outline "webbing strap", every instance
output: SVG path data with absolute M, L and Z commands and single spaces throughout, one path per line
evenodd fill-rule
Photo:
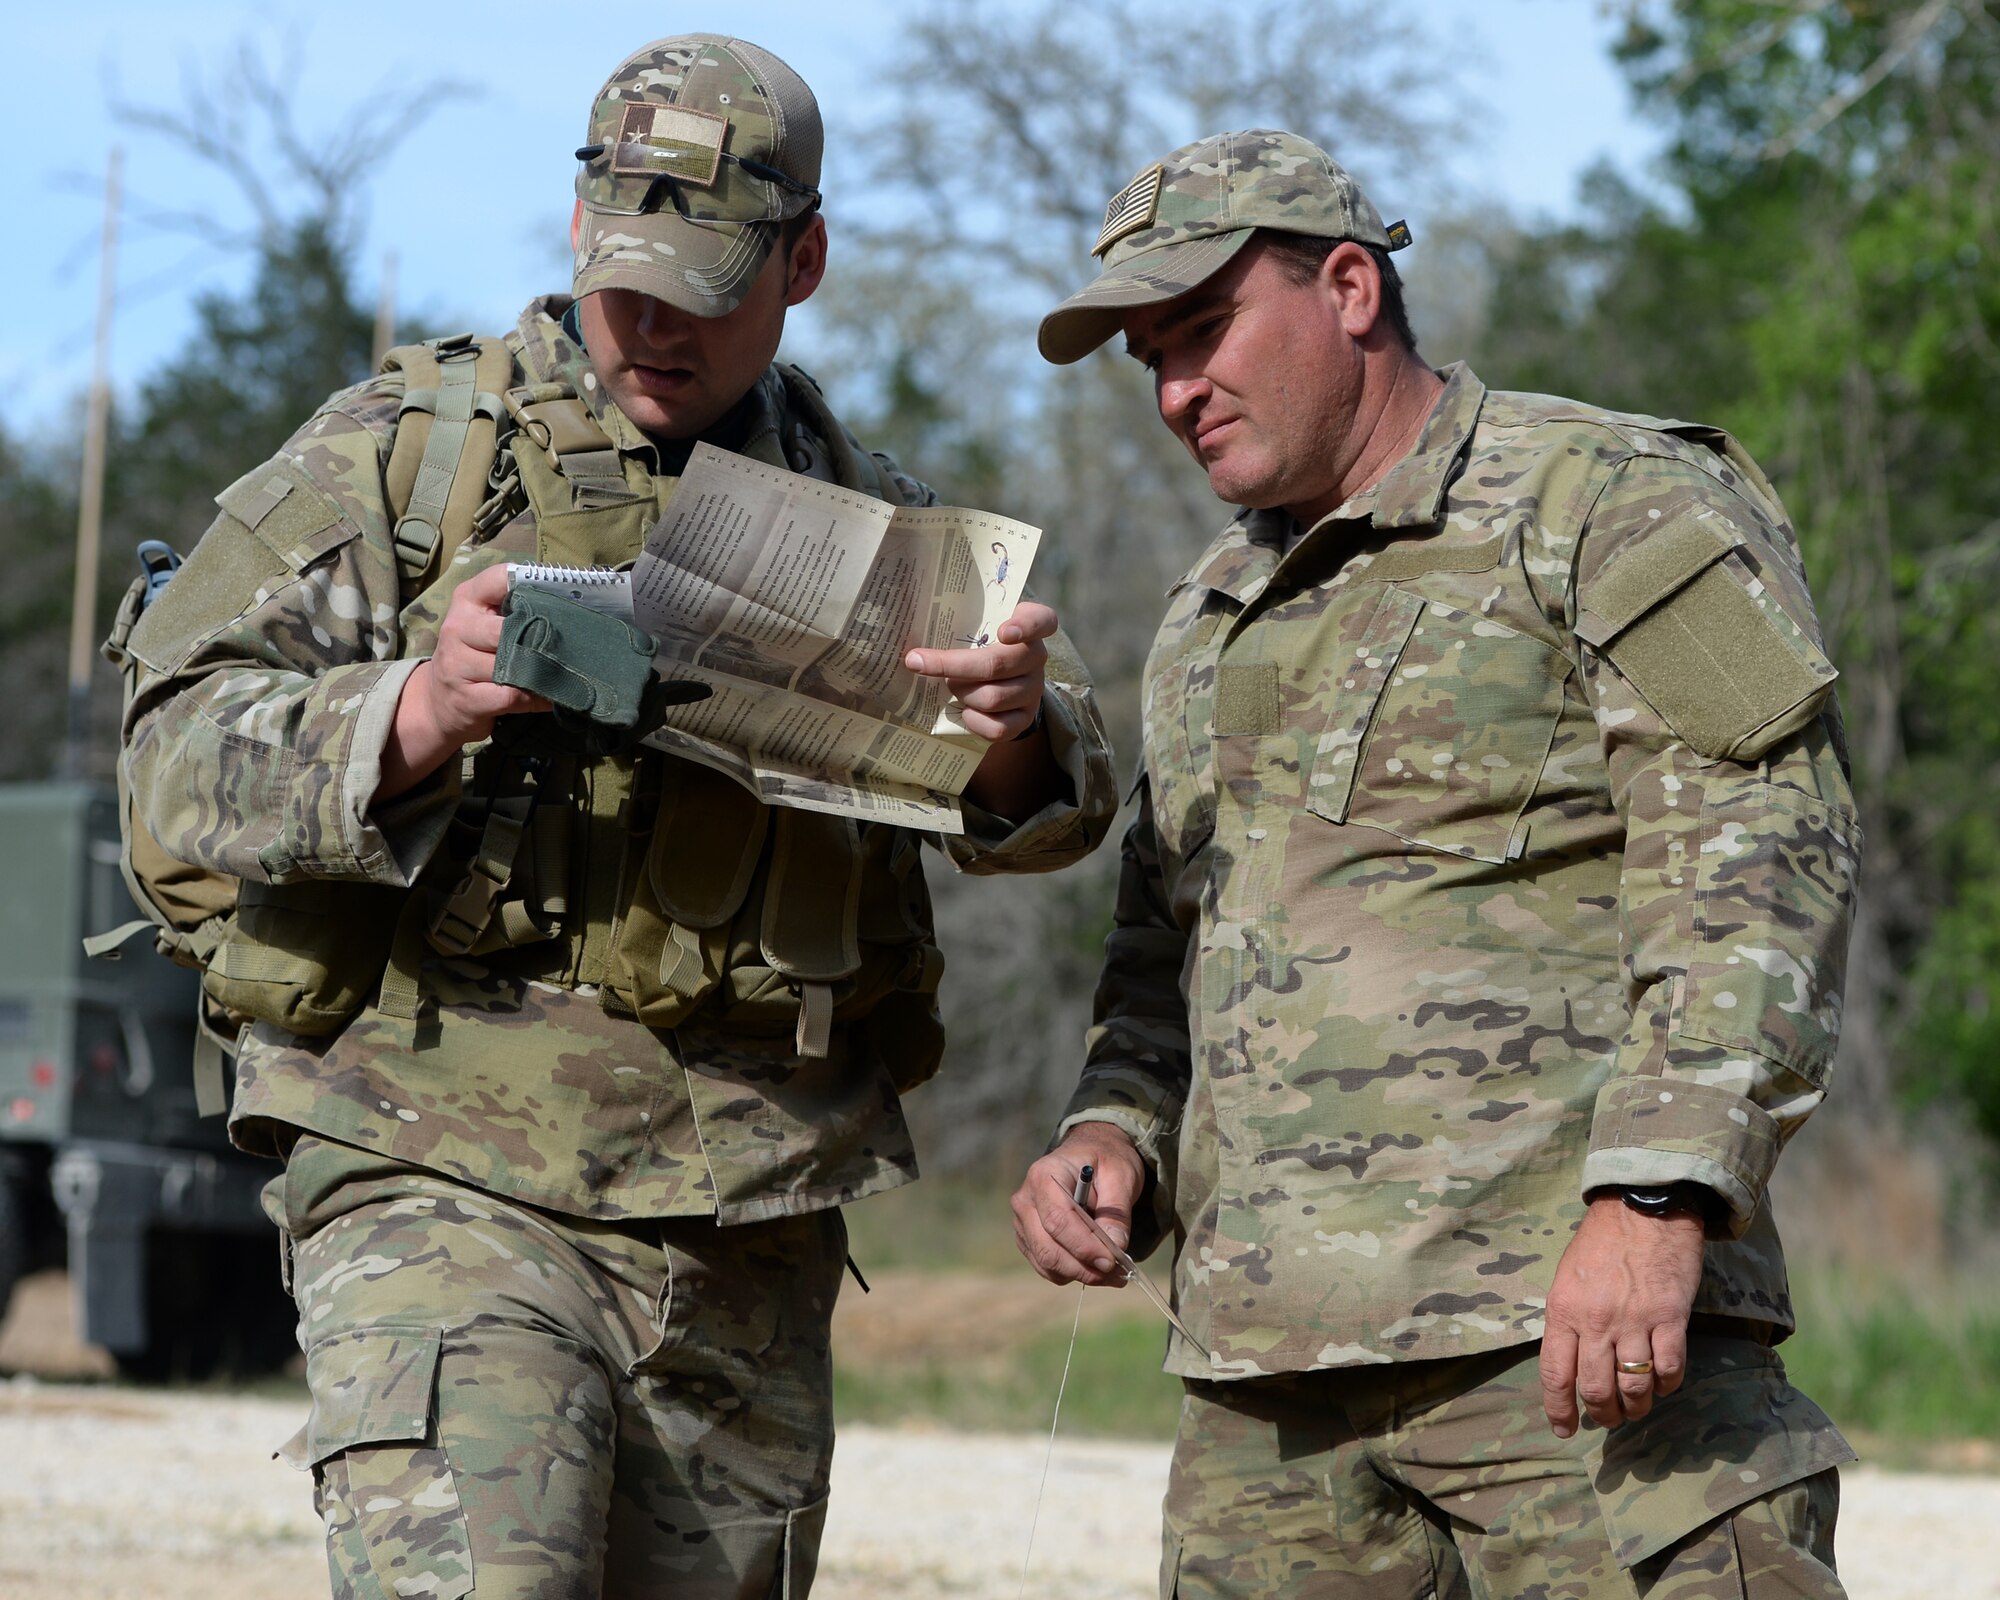
M 205 1026 L 197 1029 L 192 1056 L 192 1070 L 197 1116 L 206 1117 L 222 1114 L 226 1109 L 224 1074 L 225 1053 L 219 1041 Z
M 666 938 L 663 942 L 659 977 L 661 985 L 684 1000 L 696 999 L 703 994 L 705 969 L 701 933 L 670 920 L 666 925 Z
M 197 1115 L 201 1117 L 220 1115 L 228 1109 L 223 1067 L 240 1049 L 242 1034 L 233 1043 L 226 1040 L 210 1025 L 204 1002 L 197 999 L 195 1037 L 191 1063 Z
M 831 984 L 807 980 L 800 988 L 800 1008 L 795 1040 L 796 1053 L 801 1057 L 824 1059 L 829 1055 L 834 1006 Z
M 418 891 L 410 895 L 404 904 L 393 939 L 390 957 L 382 978 L 377 1009 L 385 1016 L 405 1020 L 415 1020 L 421 1012 L 421 966 L 426 948 L 426 896 Z
M 266 944 L 228 941 L 215 948 L 208 967 L 222 978 L 239 981 L 297 985 L 299 981 L 299 958 L 296 951 Z
M 496 904 L 512 878 L 522 845 L 529 831 L 536 800 L 537 778 L 533 768 L 522 768 L 518 792 L 490 801 L 477 850 L 463 878 L 437 911 L 429 924 L 429 943 L 442 954 L 465 955 L 477 943 L 493 919 Z
M 415 580 L 427 574 L 440 542 L 442 523 L 455 472 L 475 414 L 477 347 L 469 344 L 454 350 L 439 349 L 440 375 L 433 424 L 422 455 L 407 509 L 394 530 L 398 564 L 406 579 Z
M 156 925 L 150 918 L 139 918 L 126 922 L 106 932 L 84 938 L 81 945 L 87 957 L 118 959 L 123 945 L 142 932 L 153 932 Z
M 624 477 L 621 457 L 616 448 L 582 452 L 559 457 L 559 470 L 572 485 L 576 503 L 581 507 L 605 501 L 630 499 L 631 494 Z

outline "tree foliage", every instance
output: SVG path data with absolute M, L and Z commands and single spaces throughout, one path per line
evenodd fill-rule
M 1868 845 L 1850 976 L 1842 1101 L 1876 1115 L 1895 1097 L 1953 1095 L 2000 1138 L 2000 834 L 1990 793 L 2000 773 L 2000 709 L 1992 690 L 2000 646 L 2000 472 L 1989 444 L 1992 384 L 2000 374 L 2000 279 L 1993 270 L 2000 211 L 2000 19 L 1989 0 L 1677 0 L 1628 6 L 1620 54 L 1639 94 L 1674 123 L 1667 204 L 1601 176 L 1587 223 L 1520 239 L 1498 271 L 1483 359 L 1491 377 L 1652 412 L 1704 416 L 1736 431 L 1771 472 L 1793 511 L 1841 682 Z
M 218 256 L 247 255 L 256 263 L 247 292 L 211 291 L 196 297 L 194 329 L 182 350 L 143 381 L 133 404 L 113 408 L 108 454 L 98 625 L 107 626 L 119 596 L 137 571 L 136 546 L 156 538 L 186 553 L 213 517 L 213 495 L 274 451 L 330 393 L 368 374 L 373 318 L 359 303 L 353 272 L 370 179 L 381 163 L 435 108 L 468 91 L 443 79 L 408 88 L 387 83 L 361 96 L 331 128 L 306 131 L 297 124 L 290 87 L 300 75 L 297 40 L 280 40 L 270 52 L 240 41 L 210 70 L 188 66 L 178 106 L 115 100 L 115 121 L 227 176 L 241 204 L 241 216 L 168 210 L 135 197 L 128 205 L 137 226 L 189 235 Z M 0 558 L 11 578 L 0 604 L 0 674 L 17 691 L 19 711 L 0 750 L 0 779 L 37 778 L 52 772 L 63 729 L 66 632 L 72 576 L 81 422 L 52 418 L 30 441 L 0 437 Z M 87 772 L 108 779 L 117 745 L 119 686 L 108 666 L 94 675 Z

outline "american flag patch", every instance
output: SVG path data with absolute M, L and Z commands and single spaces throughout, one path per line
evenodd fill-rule
M 1143 171 L 1113 197 L 1107 206 L 1103 224 L 1091 253 L 1100 256 L 1119 240 L 1149 225 L 1153 219 L 1163 182 L 1164 163 L 1156 163 Z
M 714 183 L 730 122 L 724 116 L 681 106 L 641 103 L 626 105 L 612 151 L 611 172 L 619 176 L 666 176 L 704 188 Z

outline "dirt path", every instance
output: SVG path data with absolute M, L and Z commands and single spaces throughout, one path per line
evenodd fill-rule
M 0 1591 L 9 1600 L 272 1600 L 326 1593 L 318 1531 L 303 1480 L 269 1456 L 300 1419 L 303 1403 L 17 1379 L 0 1387 Z M 1039 1438 L 852 1429 L 843 1430 L 820 1586 L 820 1600 L 1009 1600 L 1015 1593 L 1044 1446 Z M 1848 1474 L 1839 1539 L 1840 1564 L 1856 1600 L 2000 1600 L 2000 1479 L 1888 1474 L 1863 1467 Z M 1143 1600 L 1153 1592 L 1158 1504 L 1166 1461 L 1165 1446 L 1059 1444 L 1042 1510 L 1028 1592 L 1047 1600 Z
M 305 1480 L 270 1457 L 304 1417 L 305 1400 L 135 1389 L 97 1382 L 107 1363 L 69 1335 L 65 1281 L 53 1274 L 26 1283 L 0 1336 L 0 1366 L 36 1371 L 0 1385 L 0 1600 L 306 1600 L 327 1590 L 318 1529 Z M 817 1600 L 1013 1600 L 1045 1453 L 1042 1437 L 843 1428 Z M 2000 1600 L 2000 1477 L 1894 1474 L 1863 1467 L 1846 1473 L 1838 1546 L 1841 1571 L 1855 1600 Z M 1062 1443 L 1058 1442 L 1041 1510 L 1027 1592 L 1041 1600 L 1146 1600 L 1155 1593 L 1158 1509 L 1168 1455 L 1165 1445 Z M 910 1330 L 954 1322 L 956 1347 L 966 1352 L 1040 1327 L 1051 1308 L 1041 1297 L 1004 1292 L 990 1280 L 903 1285 L 871 1315 L 843 1297 L 842 1343 L 857 1354 L 894 1358 Z

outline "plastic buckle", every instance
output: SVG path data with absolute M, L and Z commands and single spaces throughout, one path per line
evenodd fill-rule
M 491 922 L 493 909 L 505 884 L 483 872 L 476 862 L 432 919 L 428 935 L 433 946 L 446 955 L 462 956 L 468 953 Z

